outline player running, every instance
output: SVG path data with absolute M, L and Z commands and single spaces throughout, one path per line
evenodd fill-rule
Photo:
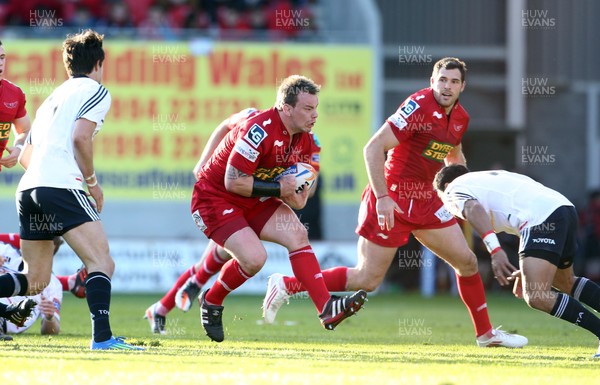
M 396 253 L 397 248 L 406 244 L 412 232 L 417 240 L 451 265 L 456 273 L 459 293 L 470 314 L 475 328 L 477 344 L 482 347 L 492 346 L 521 347 L 527 344 L 527 338 L 492 328 L 489 318 L 484 288 L 478 269 L 476 255 L 469 249 L 458 223 L 444 207 L 431 184 L 436 172 L 445 164 L 466 164 L 460 142 L 469 124 L 469 116 L 458 100 L 465 87 L 466 66 L 460 59 L 447 57 L 434 64 L 429 88 L 423 89 L 409 96 L 373 136 L 363 149 L 369 182 L 363 193 L 358 219 L 358 262 L 355 268 L 338 267 L 323 271 L 323 277 L 330 292 L 363 289 L 371 292 L 380 285 Z M 272 323 L 278 311 L 291 295 L 306 290 L 296 278 L 275 274 L 270 277 L 263 306 L 265 322 Z
M 308 197 L 308 190 L 295 193 L 295 177 L 288 175 L 275 182 L 274 178 L 290 166 L 299 162 L 309 163 L 312 156 L 310 132 L 316 121 L 319 87 L 311 80 L 302 76 L 294 75 L 283 80 L 279 88 L 275 107 L 262 111 L 240 123 L 228 133 L 200 172 L 192 197 L 192 216 L 197 225 L 208 237 L 227 250 L 234 257 L 223 265 L 220 276 L 212 287 L 201 294 L 201 311 L 203 327 L 212 340 L 219 342 L 224 339 L 222 320 L 224 298 L 260 270 L 265 262 L 267 255 L 261 240 L 271 241 L 282 245 L 289 250 L 291 263 L 294 273 L 306 288 L 318 311 L 321 323 L 326 329 L 333 330 L 339 323 L 359 310 L 366 298 L 365 291 L 359 291 L 348 297 L 336 297 L 329 294 L 322 277 L 320 267 L 309 243 L 306 229 L 301 224 L 291 208 L 303 208 Z M 282 219 L 290 222 L 285 228 L 297 231 L 283 230 L 277 225 Z
M 523 298 L 530 307 L 572 323 L 589 331 L 600 339 L 600 319 L 580 303 L 580 301 L 600 312 L 600 286 L 584 277 L 575 277 L 573 270 L 573 259 L 577 246 L 577 213 L 575 207 L 566 197 L 526 176 L 501 170 L 472 172 L 462 165 L 452 165 L 442 168 L 436 175 L 434 185 L 450 212 L 456 217 L 467 220 L 481 236 L 491 256 L 493 272 L 499 283 L 505 285 L 515 279 L 514 292 L 517 297 Z M 496 236 L 496 232 L 506 232 L 520 237 L 519 256 L 520 272 L 510 263 Z M 594 358 L 600 358 L 600 345 Z
M 202 286 L 215 274 L 219 272 L 221 268 L 231 257 L 223 248 L 217 245 L 214 241 L 210 240 L 198 263 L 193 265 L 181 274 L 171 289 L 157 302 L 151 305 L 146 311 L 144 317 L 149 321 L 151 332 L 165 335 L 166 315 L 176 306 L 184 311 L 188 311 L 199 296 Z M 198 180 L 200 171 L 222 140 L 231 129 L 244 120 L 249 118 L 259 111 L 255 108 L 247 108 L 232 115 L 219 124 L 213 131 L 198 161 L 193 170 L 194 177 Z M 312 165 L 318 168 L 318 163 Z M 318 145 L 313 151 L 317 151 Z
M 165 294 L 161 300 L 151 305 L 146 311 L 144 317 L 149 321 L 151 332 L 165 335 L 166 316 L 175 306 L 187 313 L 194 301 L 199 297 L 202 288 L 213 275 L 219 272 L 222 266 L 231 259 L 231 255 L 214 241 L 210 240 L 198 263 L 192 266 L 181 274 L 171 289 Z M 227 133 L 242 121 L 249 118 L 259 111 L 255 108 L 248 108 L 232 115 L 219 124 L 212 133 L 196 165 L 193 170 L 194 176 L 198 179 L 199 172 Z M 319 170 L 319 161 L 320 145 L 315 134 L 311 131 L 311 154 L 310 163 L 315 169 Z M 309 193 L 309 198 L 315 193 L 314 186 Z

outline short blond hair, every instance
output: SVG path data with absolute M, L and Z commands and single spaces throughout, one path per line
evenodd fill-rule
M 301 93 L 306 93 L 316 95 L 320 92 L 320 85 L 316 84 L 313 80 L 301 75 L 291 75 L 282 81 L 278 89 L 275 107 L 280 110 L 282 109 L 284 104 L 295 106 L 298 100 L 298 95 Z

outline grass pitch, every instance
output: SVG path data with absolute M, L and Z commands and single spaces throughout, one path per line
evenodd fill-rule
M 145 309 L 160 297 L 147 295 L 114 295 L 111 307 L 111 322 L 114 334 L 126 336 L 128 342 L 147 346 L 146 352 L 93 352 L 89 350 L 90 322 L 86 303 L 66 293 L 62 311 L 62 334 L 53 337 L 39 336 L 39 324 L 11 342 L 0 343 L 0 358 L 4 368 L 0 376 L 3 384 L 200 384 L 444 384 L 545 384 L 596 383 L 600 361 L 591 358 L 597 347 L 597 339 L 588 332 L 545 314 L 528 309 L 524 303 L 508 295 L 489 295 L 488 302 L 492 321 L 495 326 L 502 324 L 505 330 L 522 334 L 529 338 L 529 345 L 523 349 L 481 348 L 476 347 L 470 319 L 459 298 L 447 296 L 425 299 L 413 294 L 372 295 L 365 308 L 331 332 L 320 327 L 313 304 L 305 297 L 292 299 L 291 305 L 282 307 L 276 325 L 262 325 L 261 320 L 261 297 L 231 295 L 225 302 L 224 322 L 226 329 L 226 340 L 219 344 L 210 341 L 202 331 L 197 303 L 187 314 L 174 309 L 167 318 L 168 335 L 158 336 L 151 334 L 146 320 L 142 319 Z

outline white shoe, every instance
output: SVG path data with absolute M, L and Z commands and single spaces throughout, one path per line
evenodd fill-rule
M 479 347 L 497 347 L 520 348 L 528 344 L 528 340 L 526 337 L 516 334 L 511 334 L 499 329 L 502 327 L 500 326 L 495 329 L 491 329 L 491 331 L 477 338 L 477 343 Z M 491 332 L 492 336 L 488 337 Z
M 183 286 L 178 289 L 175 296 L 175 303 L 178 308 L 185 312 L 187 312 L 191 307 L 194 301 L 197 300 L 201 292 L 201 286 L 198 285 L 194 277 L 190 277 Z
M 165 327 L 166 321 L 166 317 L 158 314 L 156 309 L 158 305 L 158 302 L 150 306 L 145 312 L 144 318 L 148 320 L 151 332 L 157 334 L 166 334 Z
M 263 316 L 265 323 L 269 324 L 273 323 L 279 310 L 284 303 L 284 302 L 289 304 L 290 295 L 286 291 L 282 274 L 276 273 L 269 277 L 266 294 L 264 299 L 262 308 L 263 310 Z

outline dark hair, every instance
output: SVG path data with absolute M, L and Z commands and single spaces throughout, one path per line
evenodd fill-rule
M 464 82 L 466 78 L 467 67 L 465 63 L 458 58 L 450 57 L 445 57 L 436 62 L 434 65 L 432 73 L 432 77 L 435 78 L 439 72 L 440 69 L 443 68 L 448 70 L 453 69 L 458 69 L 461 74 L 461 82 Z
M 298 100 L 298 95 L 301 93 L 308 93 L 314 95 L 318 94 L 320 90 L 320 85 L 318 85 L 312 80 L 304 76 L 298 75 L 291 75 L 282 81 L 278 90 L 276 103 L 275 105 L 277 109 L 282 110 L 284 103 L 295 107 Z
M 437 172 L 434 178 L 433 187 L 437 190 L 441 191 L 445 191 L 445 185 L 452 182 L 456 178 L 465 174 L 469 172 L 468 167 L 458 164 L 453 164 L 444 167 Z
M 102 45 L 104 36 L 90 29 L 88 29 L 77 34 L 67 36 L 63 44 L 63 62 L 67 71 L 70 76 L 81 75 L 86 75 L 91 73 L 98 62 L 102 65 L 105 55 Z

